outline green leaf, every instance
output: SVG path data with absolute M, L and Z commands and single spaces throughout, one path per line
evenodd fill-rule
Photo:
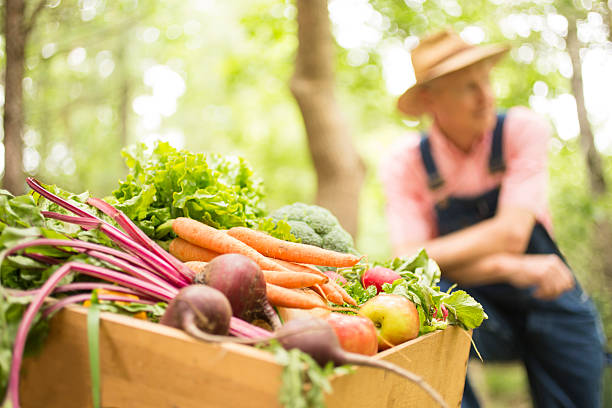
M 358 304 L 362 304 L 369 300 L 377 295 L 376 287 L 372 285 L 367 288 L 363 288 L 363 287 L 359 280 L 351 280 L 353 281 L 348 281 L 347 285 L 344 285 L 344 288 L 347 292 Z
M 448 317 L 451 324 L 458 324 L 467 329 L 472 329 L 480 326 L 484 319 L 488 318 L 481 304 L 463 290 L 457 290 L 445 297 L 443 301 L 449 312 L 449 316 Z
M 256 228 L 261 231 L 265 232 L 273 237 L 287 241 L 294 242 L 300 242 L 301 240 L 295 237 L 291 232 L 291 226 L 284 220 L 280 220 L 276 221 L 270 217 L 265 217 L 258 220 Z
M 277 362 L 284 367 L 281 376 L 281 388 L 279 392 L 279 401 L 284 408 L 325 408 L 325 393 L 330 393 L 332 389 L 328 379 L 333 375 L 345 374 L 353 370 L 350 366 L 334 367 L 331 362 L 324 367 L 320 367 L 309 355 L 297 349 L 285 350 L 278 342 L 274 341 L 268 345 L 260 347 L 273 353 Z
M 445 328 L 449 324 L 459 325 L 467 329 L 478 327 L 486 317 L 482 306 L 465 291 L 456 291 L 451 294 L 442 292 L 437 285 L 441 274 L 440 268 L 435 261 L 429 258 L 425 250 L 422 249 L 410 258 L 396 258 L 382 265 L 396 271 L 403 279 L 396 281 L 392 284 L 384 284 L 382 289 L 386 292 L 403 296 L 415 303 L 419 312 L 420 322 L 420 335 L 436 330 Z M 448 321 L 443 320 L 442 305 L 449 311 Z
M 147 313 L 148 320 L 158 322 L 163 315 L 168 304 L 162 301 L 152 305 L 134 302 L 127 303 L 125 302 L 118 302 L 102 300 L 99 300 L 98 307 L 100 311 L 115 313 L 119 314 L 132 315 L 136 313 L 143 312 Z

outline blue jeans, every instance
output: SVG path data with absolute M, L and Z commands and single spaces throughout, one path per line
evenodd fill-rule
M 575 288 L 552 301 L 544 301 L 533 298 L 528 290 L 517 289 L 506 285 L 490 285 L 465 289 L 483 306 L 488 318 L 473 334 L 474 342 L 484 361 L 511 361 L 522 360 L 528 376 L 534 407 L 556 407 L 597 408 L 601 406 L 601 392 L 604 361 L 604 335 L 598 316 L 593 304 L 577 283 Z M 478 408 L 479 404 L 467 379 L 461 408 Z M 442 290 L 447 290 L 451 283 L 443 280 L 440 284 Z M 473 358 L 477 354 L 472 350 Z

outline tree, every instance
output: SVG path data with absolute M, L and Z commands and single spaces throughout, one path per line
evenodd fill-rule
M 3 181 L 3 187 L 15 194 L 21 194 L 25 187 L 25 176 L 22 169 L 22 154 L 23 144 L 22 140 L 23 126 L 23 83 L 25 60 L 25 49 L 27 41 L 39 14 L 45 6 L 46 0 L 41 0 L 28 19 L 26 15 L 25 0 L 5 0 L 5 13 L 4 30 L 6 45 L 5 94 L 4 119 L 3 118 L 4 132 L 5 166 Z
M 355 149 L 352 142 L 348 125 L 343 117 L 334 95 L 333 51 L 334 47 L 326 0 L 297 0 L 298 38 L 299 42 L 295 64 L 295 70 L 290 84 L 290 88 L 300 108 L 306 131 L 311 155 L 317 175 L 317 186 L 316 203 L 332 211 L 346 230 L 355 237 L 358 225 L 358 207 L 359 197 L 365 174 L 365 167 Z
M 574 10 L 569 10 L 567 6 L 561 9 L 568 20 L 567 48 L 572 64 L 573 71 L 571 81 L 571 86 L 576 102 L 579 124 L 579 140 L 586 163 L 590 194 L 596 204 L 607 196 L 608 190 L 601 158 L 595 146 L 594 137 L 588 118 L 584 95 L 584 88 L 582 74 L 582 66 L 580 54 L 580 45 L 577 33 L 577 21 Z M 608 216 L 604 216 L 594 219 L 594 231 L 593 240 L 594 252 L 597 256 L 596 262 L 605 279 L 605 286 L 608 290 L 612 290 L 612 254 L 607 248 L 612 239 L 612 225 Z

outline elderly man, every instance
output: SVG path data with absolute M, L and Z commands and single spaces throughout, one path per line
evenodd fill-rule
M 604 359 L 602 330 L 597 312 L 568 267 L 552 238 L 546 191 L 547 177 L 547 143 L 551 133 L 547 122 L 525 107 L 514 107 L 503 113 L 497 113 L 489 75 L 492 67 L 509 49 L 499 45 L 476 46 L 468 44 L 452 31 L 445 31 L 422 39 L 411 55 L 416 81 L 399 99 L 398 107 L 401 112 L 414 117 L 427 115 L 434 121 L 428 133 L 419 138 L 410 134 L 396 144 L 382 166 L 381 173 L 387 199 L 387 214 L 395 255 L 410 255 L 423 245 L 430 256 L 440 264 L 443 276 L 440 286 L 445 290 L 455 283 L 482 303 L 489 318 L 474 333 L 474 341 L 485 361 L 522 360 L 527 372 L 533 401 L 536 407 L 599 407 L 601 403 L 601 381 Z M 478 407 L 478 402 L 467 380 L 462 407 Z

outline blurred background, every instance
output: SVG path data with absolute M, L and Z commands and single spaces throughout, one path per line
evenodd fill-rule
M 2 30 L 0 58 L 3 73 L 0 96 L 4 122 L 0 158 L 4 187 L 16 194 L 25 192 L 25 175 L 77 192 L 88 190 L 99 196 L 107 196 L 128 173 L 119 151 L 128 144 L 167 141 L 176 148 L 244 156 L 265 183 L 268 210 L 296 201 L 321 203 L 340 213 L 334 203 L 344 201 L 355 213 L 347 228 L 355 235 L 358 249 L 376 261 L 391 257 L 382 191 L 376 170 L 390 144 L 409 129 L 421 129 L 425 124 L 406 120 L 395 109 L 396 98 L 414 81 L 409 56 L 420 35 L 450 26 L 470 43 L 507 42 L 514 49 L 495 69 L 493 78 L 500 108 L 523 104 L 549 118 L 555 134 L 550 147 L 550 201 L 556 238 L 579 279 L 597 301 L 608 337 L 612 340 L 612 312 L 610 296 L 612 285 L 612 186 L 612 66 L 611 1 L 583 0 L 331 0 L 327 1 L 233 0 L 138 1 L 134 0 L 5 0 L 2 4 Z M 343 135 L 333 147 L 333 164 L 352 157 L 363 176 L 346 195 L 343 188 L 320 195 L 326 180 L 313 146 L 332 137 L 307 127 L 317 117 L 307 116 L 296 101 L 296 79 L 316 79 L 321 74 L 332 93 L 329 114 Z M 484 368 L 476 364 L 472 367 L 479 393 L 490 407 L 530 406 L 523 367 L 510 364 Z M 310 45 L 323 52 L 307 53 Z

